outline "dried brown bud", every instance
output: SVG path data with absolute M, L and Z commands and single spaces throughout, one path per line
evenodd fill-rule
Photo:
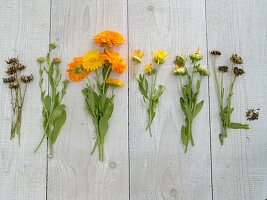
M 14 66 L 12 66 L 8 68 L 7 69 L 6 73 L 10 75 L 15 74 L 17 70 L 18 69 Z
M 246 72 L 244 70 L 237 67 L 234 67 L 234 71 L 233 69 L 235 75 L 237 76 L 242 75 Z
M 248 111 L 246 113 L 247 120 L 251 121 L 256 120 L 258 120 L 259 116 L 259 112 L 258 112 L 254 109 L 248 109 Z M 259 110 L 261 109 L 256 109 Z
M 243 64 L 243 62 L 242 58 L 235 53 L 233 53 L 230 58 L 230 61 L 234 63 L 235 64 Z
M 3 82 L 6 83 L 11 83 L 16 81 L 16 78 L 13 76 L 12 76 L 8 78 L 3 78 Z
M 19 63 L 19 59 L 17 58 L 12 58 L 8 59 L 7 61 L 4 61 L 8 64 L 15 64 Z
M 218 69 L 219 71 L 224 72 L 228 72 L 228 66 L 219 66 Z
M 16 67 L 17 70 L 23 70 L 27 67 L 25 65 L 21 64 L 17 64 Z
M 10 89 L 16 89 L 20 86 L 18 84 L 10 83 L 9 86 Z
M 32 81 L 34 79 L 32 74 L 28 75 L 24 75 L 20 77 L 22 78 L 20 78 L 23 83 L 28 83 Z
M 209 52 L 211 53 L 209 54 L 216 55 L 221 55 L 221 52 L 217 50 L 213 50 Z

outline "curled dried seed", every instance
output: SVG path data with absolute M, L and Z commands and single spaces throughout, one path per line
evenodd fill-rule
M 6 73 L 10 75 L 15 74 L 17 70 L 18 69 L 14 66 L 12 66 L 8 68 L 7 69 Z
M 18 64 L 17 66 L 16 64 L 16 69 L 19 70 L 23 70 L 27 67 L 26 66 L 22 64 Z
M 213 50 L 209 52 L 211 53 L 209 54 L 216 55 L 221 55 L 221 52 L 217 50 Z
M 254 109 L 248 109 L 248 111 L 246 113 L 247 120 L 251 121 L 256 120 L 258 120 L 259 116 L 259 112 L 258 112 Z M 256 109 L 259 110 L 261 109 Z

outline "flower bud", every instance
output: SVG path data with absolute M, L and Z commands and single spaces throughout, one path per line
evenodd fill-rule
M 190 54 L 189 53 L 189 57 L 192 62 L 193 63 L 194 63 L 201 60 L 203 57 L 204 56 L 200 55 L 199 51 L 200 53 L 200 51 L 199 47 L 196 51 Z
M 55 49 L 56 48 L 56 44 L 54 43 L 50 43 L 49 46 L 49 50 Z
M 140 57 L 136 56 L 132 56 L 132 61 L 137 64 L 139 64 L 143 61 L 142 60 Z
M 58 57 L 55 57 L 53 60 L 53 64 L 59 64 L 61 61 L 62 60 Z
M 209 70 L 202 67 L 198 67 L 197 70 L 198 71 L 200 75 L 204 75 L 209 76 L 210 74 Z
M 174 70 L 174 74 L 177 75 L 183 75 L 187 74 L 187 71 L 185 67 L 182 67 L 176 66 Z
M 43 63 L 44 62 L 44 58 L 42 57 L 38 57 L 37 60 L 39 63 Z

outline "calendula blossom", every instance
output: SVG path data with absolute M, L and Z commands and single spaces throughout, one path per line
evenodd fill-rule
M 85 77 L 91 72 L 83 68 L 83 57 L 76 57 L 74 58 L 72 63 L 68 64 L 69 67 L 70 68 L 66 70 L 68 73 L 71 80 L 76 82 L 81 80 L 85 78 Z
M 98 34 L 94 37 L 95 44 L 100 44 L 101 47 L 103 47 L 105 43 L 106 44 L 110 47 L 114 46 L 113 45 L 117 46 L 123 44 L 126 40 L 119 32 L 115 31 L 106 30 L 108 31 L 104 31 Z
M 162 64 L 165 62 L 164 60 L 169 53 L 164 50 L 159 50 L 155 51 L 152 51 L 153 57 L 152 59 L 155 63 Z
M 153 68 L 151 63 L 147 64 L 144 68 L 145 72 L 147 73 L 151 73 Z
M 83 68 L 89 71 L 97 70 L 100 66 L 101 68 L 104 63 L 104 61 L 102 57 L 101 52 L 98 50 L 93 50 L 86 52 L 83 57 Z
M 132 57 L 132 61 L 136 64 L 140 64 L 142 62 L 142 58 L 144 55 L 144 54 L 140 49 L 136 49 L 138 50 L 135 50 L 134 55 Z
M 112 78 L 108 78 L 106 81 L 106 83 L 118 86 L 124 86 L 123 82 L 122 81 L 122 80 Z
M 114 71 L 116 71 L 121 74 L 122 73 L 125 71 L 126 67 L 126 60 L 121 57 L 120 54 L 111 49 L 106 49 L 104 53 L 102 53 L 102 59 L 109 62 L 110 63 L 112 67 L 110 68 Z

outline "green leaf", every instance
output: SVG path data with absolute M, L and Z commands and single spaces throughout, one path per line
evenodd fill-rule
M 65 122 L 66 118 L 66 114 L 65 110 L 63 110 L 62 115 L 54 121 L 53 125 L 54 127 L 53 131 L 51 133 L 51 141 L 53 145 L 55 143 L 57 138 L 59 134 L 60 129 L 61 129 Z
M 201 101 L 201 102 L 196 105 L 194 110 L 193 117 L 194 118 L 195 118 L 202 108 L 203 106 L 204 100 Z
M 245 124 L 235 123 L 230 123 L 229 126 L 229 128 L 234 129 L 249 129 L 249 124 Z
M 59 105 L 53 110 L 48 122 L 49 124 L 55 121 L 55 119 L 59 118 L 60 117 L 61 117 L 63 110 L 64 112 L 65 106 L 64 104 L 61 104 Z
M 99 128 L 100 138 L 101 136 L 100 140 L 103 145 L 104 143 L 104 136 L 105 136 L 108 129 L 108 118 L 105 116 L 103 116 L 99 121 Z
M 188 138 L 186 134 L 186 130 L 185 126 L 182 126 L 181 131 L 181 138 L 184 145 L 187 145 L 188 143 Z
M 112 104 L 108 105 L 104 113 L 104 116 L 107 116 L 105 117 L 110 118 L 113 112 L 114 106 L 113 102 Z
M 45 95 L 44 101 L 44 105 L 47 112 L 51 111 L 50 110 L 51 104 L 51 99 L 49 95 L 47 95 L 46 97 Z

